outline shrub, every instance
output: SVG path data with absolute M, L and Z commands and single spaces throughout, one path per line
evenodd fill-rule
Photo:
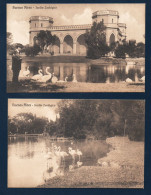
M 39 46 L 37 45 L 33 45 L 35 46 L 27 47 L 25 50 L 26 57 L 27 56 L 34 56 L 38 55 L 38 54 L 41 50 Z

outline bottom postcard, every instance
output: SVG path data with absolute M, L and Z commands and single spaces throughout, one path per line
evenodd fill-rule
M 121 100 L 107 99 L 109 100 L 93 99 L 85 100 L 79 99 L 8 99 L 8 187 L 11 188 L 84 188 L 144 188 L 144 146 L 145 124 L 145 100 Z

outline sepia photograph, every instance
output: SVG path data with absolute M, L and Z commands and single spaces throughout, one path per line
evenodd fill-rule
M 139 4 L 135 3 L 131 4 L 103 4 L 98 4 L 7 4 L 7 63 L 7 93 L 22 93 L 69 92 L 145 92 L 145 4 Z
M 24 99 L 8 99 L 8 152 L 7 187 L 10 188 L 144 188 L 144 154 L 145 120 L 145 100 L 141 100 L 89 99 Z

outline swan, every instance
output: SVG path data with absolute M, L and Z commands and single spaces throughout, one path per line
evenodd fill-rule
M 125 81 L 128 83 L 132 83 L 133 81 L 129 78 L 128 77 Z
M 48 152 L 44 157 L 47 159 L 51 159 L 52 157 L 52 152 Z
M 51 82 L 54 83 L 55 83 L 59 80 L 58 79 L 55 75 L 54 77 L 54 73 L 53 72 Z
M 29 65 L 26 70 L 27 71 L 23 71 L 23 76 L 29 76 L 30 73 L 29 69 Z
M 40 79 L 43 75 L 42 73 L 42 69 L 39 69 L 38 72 L 38 74 L 34 75 L 31 79 L 36 81 Z
M 37 81 L 42 82 L 46 82 L 50 80 L 52 76 L 52 75 L 49 71 L 48 73 L 48 69 L 51 67 L 46 67 L 46 74 L 48 74 L 43 76 Z
M 73 74 L 73 78 L 72 82 L 77 82 L 76 76 L 77 75 Z
M 57 83 L 61 83 L 59 82 L 63 83 L 61 82 L 67 82 L 68 77 L 65 77 L 65 80 L 58 80 Z
M 140 80 L 141 82 L 145 82 L 145 76 L 143 76 Z

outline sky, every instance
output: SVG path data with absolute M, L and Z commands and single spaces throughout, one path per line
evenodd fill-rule
M 92 24 L 92 13 L 98 10 L 114 10 L 118 11 L 120 16 L 119 21 L 121 23 L 126 23 L 127 27 L 127 40 L 132 39 L 136 39 L 137 42 L 145 42 L 143 35 L 145 35 L 145 4 L 7 4 L 7 32 L 11 32 L 13 35 L 13 42 L 16 43 L 29 44 L 29 18 L 32 16 L 48 16 L 52 17 L 54 21 L 54 25 L 62 25 L 85 24 Z M 29 9 L 30 6 L 33 9 Z M 19 8 L 23 7 L 23 9 Z M 47 8 L 46 10 L 45 5 Z
M 46 117 L 50 120 L 56 121 L 56 115 L 55 110 L 57 107 L 57 103 L 61 100 L 57 99 L 9 99 L 8 102 L 8 116 L 12 117 L 19 113 L 31 113 L 37 116 L 38 117 Z M 38 105 L 41 104 L 42 106 Z M 30 104 L 31 106 L 28 105 Z

